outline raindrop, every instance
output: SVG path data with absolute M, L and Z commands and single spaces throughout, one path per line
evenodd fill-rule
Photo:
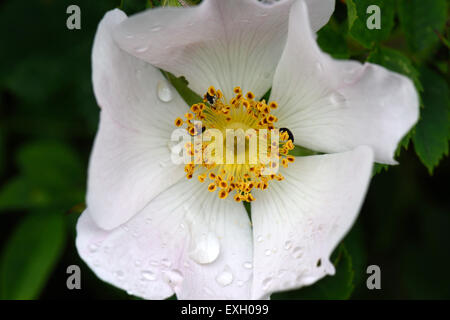
M 200 264 L 206 264 L 211 263 L 216 260 L 219 255 L 220 251 L 220 243 L 218 238 L 213 232 L 208 232 L 203 234 L 198 237 L 193 239 L 190 252 L 189 251 L 189 256 L 195 261 Z
M 183 280 L 183 276 L 180 271 L 176 270 L 169 270 L 164 272 L 165 275 L 168 283 L 172 288 L 179 286 Z
M 266 290 L 269 288 L 272 282 L 272 278 L 271 277 L 267 277 L 269 278 L 264 279 L 262 283 L 263 289 Z
M 156 280 L 156 276 L 153 272 L 145 270 L 141 272 L 142 278 L 145 280 L 153 281 Z
M 154 26 L 150 29 L 152 32 L 156 32 L 161 30 L 162 29 L 161 26 L 156 25 Z
M 317 70 L 320 72 L 324 71 L 323 70 L 323 66 L 322 63 L 318 62 L 317 61 L 316 66 Z
M 159 164 L 160 167 L 163 168 L 167 166 L 167 163 L 163 161 L 160 161 Z
M 232 283 L 233 279 L 233 275 L 230 271 L 226 266 L 225 270 L 220 273 L 216 278 L 217 283 L 222 286 L 224 287 L 229 285 Z
M 265 251 L 265 255 L 268 256 L 270 256 L 272 252 L 270 249 L 266 249 Z
M 301 247 L 297 247 L 293 249 L 292 256 L 296 259 L 300 259 L 303 255 L 303 249 Z
M 152 260 L 151 262 L 150 260 L 150 265 L 155 266 L 159 266 L 159 262 L 158 262 L 154 260 Z
M 282 277 L 285 273 L 286 275 L 287 270 L 285 269 L 280 269 L 278 272 L 278 277 Z
M 89 250 L 89 252 L 93 253 L 97 251 L 99 249 L 99 245 L 95 243 L 91 243 L 88 248 Z
M 135 52 L 138 53 L 142 53 L 148 50 L 148 46 L 142 46 L 144 47 L 139 47 L 135 49 Z
M 286 241 L 284 245 L 284 249 L 286 250 L 290 250 L 291 249 L 293 244 L 292 245 L 292 241 Z
M 263 237 L 260 235 L 259 235 L 256 240 L 258 242 L 262 242 L 263 241 Z
M 119 270 L 115 272 L 115 275 L 118 280 L 123 280 L 124 278 L 124 272 L 120 270 Z
M 171 262 L 167 259 L 166 258 L 161 260 L 161 264 L 166 267 L 170 267 L 172 264 L 172 262 Z
M 204 287 L 203 289 L 205 293 L 209 295 L 213 295 L 213 294 L 212 290 L 207 287 Z
M 159 99 L 163 102 L 170 102 L 173 98 L 173 94 L 171 89 L 170 89 L 168 84 L 167 81 L 160 80 L 157 85 L 157 94 Z
M 247 269 L 252 269 L 253 266 L 251 262 L 244 262 L 243 267 Z
M 329 101 L 334 105 L 339 105 L 345 102 L 345 97 L 341 94 L 337 92 L 333 92 L 329 97 Z

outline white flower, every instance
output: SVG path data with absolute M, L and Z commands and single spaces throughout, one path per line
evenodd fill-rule
M 418 98 L 412 82 L 407 78 L 373 64 L 334 60 L 317 47 L 314 33 L 327 22 L 334 8 L 334 0 L 280 1 L 268 6 L 253 0 L 204 0 L 200 6 L 189 8 L 168 8 L 149 10 L 128 19 L 119 9 L 108 12 L 98 27 L 92 57 L 94 91 L 101 110 L 101 119 L 90 162 L 86 210 L 80 218 L 77 227 L 77 247 L 81 256 L 100 278 L 135 295 L 150 299 L 164 299 L 175 293 L 179 299 L 260 299 L 269 297 L 271 293 L 311 284 L 335 270 L 328 257 L 352 225 L 360 208 L 370 179 L 373 160 L 381 163 L 394 164 L 393 154 L 400 140 L 418 119 Z M 182 166 L 170 162 L 170 138 L 176 118 L 188 112 L 188 107 L 155 66 L 186 78 L 194 91 L 202 95 L 211 86 L 222 90 L 226 102 L 232 97 L 234 87 L 240 86 L 244 92 L 252 91 L 258 99 L 272 86 L 270 99 L 279 103 L 273 113 L 278 119 L 276 127 L 289 129 L 297 144 L 325 154 L 298 158 L 287 168 L 279 168 L 285 180 L 271 182 L 267 190 L 253 190 L 252 225 L 243 205 L 228 197 L 222 200 L 195 179 L 187 180 Z

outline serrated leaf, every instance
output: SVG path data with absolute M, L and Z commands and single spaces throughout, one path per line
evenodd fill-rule
M 62 215 L 47 214 L 30 214 L 24 218 L 16 228 L 6 244 L 0 258 L 0 299 L 34 299 L 38 297 L 56 264 L 61 254 L 64 247 L 65 237 L 65 229 L 64 220 Z
M 442 32 L 447 18 L 447 5 L 446 0 L 435 0 L 431 1 L 415 0 L 397 0 L 398 7 L 399 19 L 409 45 L 413 51 L 423 51 L 439 41 L 439 38 L 435 31 Z
M 376 43 L 378 43 L 383 40 L 387 39 L 394 24 L 394 19 L 395 5 L 394 1 L 376 0 L 346 0 L 349 25 L 349 34 L 356 40 L 364 46 L 370 49 Z M 368 7 L 374 5 L 379 7 L 380 29 L 369 29 L 367 25 L 368 19 L 373 19 L 371 18 L 375 13 L 371 11 L 367 12 Z
M 448 154 L 449 147 L 450 115 L 449 107 L 450 107 L 449 89 L 445 80 L 440 75 L 429 69 L 423 68 L 421 71 L 421 79 L 424 86 L 424 91 L 422 94 L 423 107 L 421 110 L 420 120 L 416 126 L 415 133 L 413 139 L 415 151 L 424 165 L 428 168 L 430 175 L 443 157 Z
M 352 259 L 344 244 L 341 244 L 335 251 L 331 257 L 336 269 L 336 274 L 333 276 L 326 276 L 325 278 L 310 286 L 301 288 L 298 290 L 272 294 L 271 299 L 308 299 L 342 300 L 350 298 L 354 288 L 354 273 L 352 265 Z

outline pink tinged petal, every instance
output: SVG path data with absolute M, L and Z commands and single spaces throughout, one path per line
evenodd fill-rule
M 178 76 L 185 76 L 189 83 L 190 88 L 199 94 L 204 94 L 210 85 L 222 90 L 228 99 L 233 95 L 232 91 L 235 86 L 241 86 L 244 91 L 251 90 L 257 97 L 263 95 L 271 86 L 274 71 L 281 55 L 287 34 L 288 14 L 292 0 L 281 1 L 269 6 L 254 0 L 205 0 L 200 5 L 190 8 L 166 8 L 152 9 L 129 18 L 117 28 L 114 35 L 116 40 L 123 49 L 138 57 Z
M 388 70 L 380 66 L 368 63 L 363 65 L 358 62 L 334 60 L 318 48 L 308 22 L 307 10 L 303 1 L 298 1 L 292 6 L 287 44 L 275 74 L 271 98 L 279 103 L 278 117 L 280 126 L 289 128 L 294 133 L 295 143 L 314 150 L 328 153 L 350 150 L 359 145 L 367 145 L 374 149 L 376 162 L 392 164 L 396 163 L 393 157 L 398 144 L 401 139 L 417 121 L 419 106 L 417 93 L 411 80 L 406 77 Z
M 329 258 L 333 250 L 348 231 L 354 222 L 362 203 L 369 183 L 373 161 L 373 151 L 368 147 L 363 146 L 344 153 L 303 157 L 297 157 L 289 167 L 282 172 L 286 179 L 281 182 L 271 184 L 269 192 L 259 192 L 254 194 L 256 199 L 252 204 L 252 220 L 254 229 L 254 280 L 252 295 L 254 299 L 267 298 L 273 292 L 293 289 L 312 284 L 328 274 L 332 275 L 335 271 Z
M 179 299 L 249 299 L 251 287 L 252 269 L 252 238 L 249 218 L 242 205 L 236 203 L 231 199 L 222 200 L 215 194 L 208 192 L 205 185 L 194 181 L 182 180 L 155 198 L 147 207 L 125 224 L 113 230 L 106 231 L 97 227 L 92 218 L 92 212 L 90 208 L 83 213 L 78 222 L 76 243 L 79 254 L 99 278 L 127 291 L 131 294 L 148 299 L 164 299 L 175 293 Z
M 126 18 L 125 14 L 119 10 L 114 10 L 107 13 L 99 25 L 94 43 L 92 58 L 94 92 L 98 103 L 102 108 L 99 128 L 89 164 L 87 202 L 92 218 L 101 228 L 112 229 L 122 224 L 142 209 L 154 197 L 184 176 L 183 169 L 171 163 L 169 144 L 175 118 L 185 113 L 187 107 L 175 90 L 171 88 L 159 71 L 150 65 L 126 53 L 116 46 L 111 36 L 111 29 Z M 163 89 L 162 98 L 158 97 Z

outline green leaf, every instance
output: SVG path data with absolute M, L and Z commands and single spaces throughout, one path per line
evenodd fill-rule
M 317 41 L 319 45 L 323 51 L 328 53 L 335 58 L 340 59 L 344 59 L 349 58 L 349 52 L 344 34 L 339 26 L 330 22 L 326 25 L 318 32 L 318 36 Z
M 344 244 L 341 244 L 335 251 L 331 257 L 336 269 L 336 274 L 333 276 L 328 276 L 314 284 L 310 286 L 302 288 L 298 290 L 273 294 L 271 298 L 276 299 L 324 299 L 341 300 L 350 298 L 354 288 L 354 273 L 352 265 L 352 259 L 347 250 Z
M 435 31 L 442 32 L 445 25 L 447 13 L 447 5 L 446 0 L 435 0 L 431 1 L 415 0 L 397 0 L 398 5 L 399 19 L 409 45 L 413 51 L 422 51 L 427 49 L 438 42 L 439 38 Z
M 356 40 L 364 46 L 370 48 L 381 41 L 387 39 L 394 24 L 394 17 L 395 5 L 394 1 L 378 0 L 346 0 L 349 25 L 349 34 Z M 371 11 L 367 14 L 367 8 L 372 5 L 377 5 L 380 9 L 380 29 L 369 29 L 367 25 L 368 24 L 368 20 L 376 14 Z
M 316 152 L 303 147 L 296 145 L 295 145 L 293 150 L 289 151 L 289 155 L 298 156 L 307 156 L 319 154 Z
M 84 171 L 80 161 L 77 156 L 69 146 L 58 142 L 44 142 L 38 141 L 26 145 L 20 149 L 17 158 L 17 162 L 19 166 L 21 173 L 33 182 L 53 189 L 57 189 L 75 182 L 82 183 L 84 176 Z
M 423 164 L 427 167 L 431 175 L 434 169 L 445 155 L 448 155 L 450 131 L 450 106 L 449 89 L 447 83 L 440 75 L 429 69 L 423 68 L 421 71 L 421 79 L 424 86 L 424 90 L 422 97 L 424 108 L 421 109 L 421 118 L 416 127 L 413 139 L 415 150 Z
M 190 106 L 196 103 L 202 102 L 203 98 L 193 91 L 188 87 L 188 81 L 183 77 L 176 77 L 172 74 L 168 72 L 162 71 L 163 74 L 169 81 L 177 91 L 186 103 Z
M 0 259 L 0 299 L 34 299 L 38 297 L 56 264 L 61 254 L 64 247 L 65 237 L 65 229 L 64 220 L 62 215 L 47 214 L 36 214 L 27 215 L 15 229 L 5 246 Z
M 19 150 L 17 157 L 17 163 L 19 167 L 20 174 L 6 183 L 0 191 L 0 210 L 17 210 L 30 208 L 41 208 L 50 206 L 64 210 L 68 210 L 76 204 L 82 202 L 84 197 L 84 187 L 85 173 L 80 161 L 71 148 L 67 145 L 54 142 L 35 142 L 27 144 Z
M 33 187 L 31 183 L 25 177 L 20 176 L 9 180 L 0 192 L 0 210 L 17 210 L 35 207 L 44 207 L 50 204 L 52 195 L 48 192 L 39 188 Z

